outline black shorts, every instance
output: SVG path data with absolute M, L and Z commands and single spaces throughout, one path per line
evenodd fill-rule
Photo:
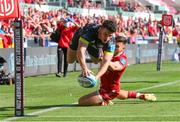
M 69 47 L 73 50 L 77 50 L 79 42 L 79 39 L 81 35 L 82 29 L 80 27 L 74 34 L 74 35 L 71 42 L 70 43 Z

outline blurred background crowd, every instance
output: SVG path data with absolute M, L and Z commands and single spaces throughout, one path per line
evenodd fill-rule
M 118 31 L 115 33 L 118 35 L 122 35 L 128 38 L 130 44 L 135 44 L 139 42 L 144 43 L 157 43 L 158 38 L 160 30 L 159 23 L 160 25 L 160 18 L 155 17 L 156 14 L 160 15 L 164 13 L 169 13 L 175 16 L 172 27 L 164 27 L 164 31 L 166 35 L 165 42 L 168 43 L 176 43 L 176 41 L 180 36 L 180 12 L 178 9 L 178 4 L 175 4 L 176 0 L 158 0 L 153 4 L 153 0 L 144 0 L 144 3 L 137 0 L 63 0 L 65 1 L 59 0 L 20 0 L 22 18 L 23 22 L 23 26 L 24 44 L 25 47 L 38 46 L 48 47 L 50 42 L 52 41 L 50 38 L 51 33 L 55 31 L 57 27 L 59 22 L 66 18 L 70 18 L 81 26 L 83 26 L 88 23 L 96 23 L 100 24 L 106 19 L 111 19 L 117 22 L 118 26 Z M 13 47 L 13 20 L 0 20 L 0 48 L 8 48 Z M 95 10 L 95 13 L 89 14 L 89 10 Z M 87 11 L 84 14 L 75 10 Z M 112 11 L 117 11 L 117 14 L 111 14 L 111 10 Z M 67 27 L 74 26 L 70 22 Z M 110 11 L 109 13 L 102 13 L 105 11 Z M 171 2 L 171 5 L 166 2 Z M 164 10 L 162 7 L 163 4 Z M 52 9 L 48 9 L 51 7 Z M 127 15 L 123 14 L 126 13 Z M 136 14 L 136 16 L 133 15 Z

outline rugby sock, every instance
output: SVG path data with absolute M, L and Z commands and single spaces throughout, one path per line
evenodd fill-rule
M 128 91 L 128 98 L 134 98 L 145 99 L 144 96 L 145 98 L 144 94 L 135 92 L 136 91 Z
M 145 95 L 141 93 L 137 93 L 137 96 L 136 97 L 140 99 L 145 99 Z
M 134 91 L 128 91 L 128 98 L 134 98 L 145 99 L 145 95 L 141 93 L 138 93 Z
M 134 91 L 128 91 L 128 98 L 137 98 L 137 93 Z

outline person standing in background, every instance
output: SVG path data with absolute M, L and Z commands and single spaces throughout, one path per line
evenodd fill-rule
M 58 71 L 56 75 L 56 76 L 61 78 L 63 72 L 63 78 L 64 77 L 66 77 L 67 73 L 68 64 L 67 61 L 67 50 L 69 46 L 70 41 L 71 41 L 75 31 L 79 28 L 79 25 L 72 20 L 73 19 L 67 18 L 66 19 L 62 19 L 58 24 L 57 27 L 60 31 L 60 37 L 58 43 L 57 53 L 58 59 L 58 65 L 57 69 Z M 62 66 L 65 66 L 63 67 L 63 71 L 62 73 Z M 63 58 L 64 60 L 64 65 L 63 64 Z

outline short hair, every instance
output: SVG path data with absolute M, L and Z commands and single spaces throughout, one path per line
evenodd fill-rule
M 122 42 L 124 44 L 128 43 L 127 42 L 127 41 L 126 37 L 121 36 L 117 36 L 115 37 L 116 43 L 118 42 Z
M 117 26 L 118 25 L 114 22 L 110 20 L 106 20 L 102 23 L 102 27 L 107 29 L 112 32 L 116 32 Z

